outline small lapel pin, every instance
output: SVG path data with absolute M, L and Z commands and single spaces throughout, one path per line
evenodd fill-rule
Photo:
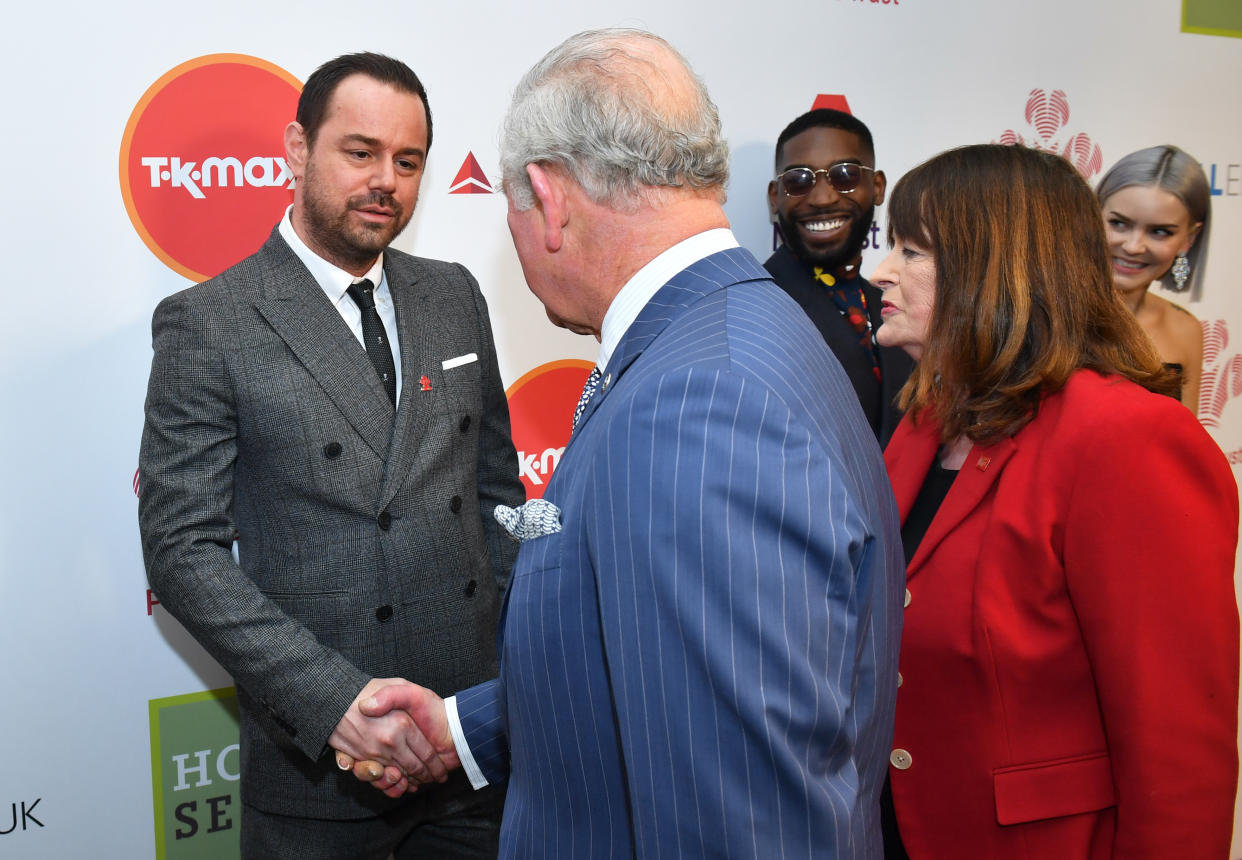
M 985 471 L 991 462 L 991 458 L 985 454 L 979 457 L 975 467 L 980 471 Z
M 420 376 L 420 385 L 422 391 L 431 391 L 432 389 L 431 384 L 429 378 L 425 375 Z

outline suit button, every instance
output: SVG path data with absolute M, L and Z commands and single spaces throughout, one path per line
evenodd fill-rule
M 890 762 L 892 766 L 900 770 L 906 770 L 910 768 L 912 764 L 912 758 L 909 752 L 903 749 L 898 748 L 893 750 L 890 756 Z
M 459 426 L 460 432 L 465 433 L 467 432 L 470 426 L 471 422 L 471 418 L 468 414 L 462 418 Z
M 391 514 L 386 510 L 380 513 L 377 518 L 378 525 L 381 529 L 386 531 L 390 528 L 392 519 Z
M 909 589 L 905 589 L 904 600 L 903 606 L 907 607 L 911 604 L 912 600 L 912 595 Z
M 462 500 L 460 496 L 454 495 L 450 501 L 450 509 L 454 514 L 459 513 L 462 507 Z
M 342 445 L 338 442 L 331 442 L 324 446 L 322 450 L 325 457 L 329 459 L 334 459 L 342 453 Z
M 380 606 L 376 611 L 376 618 L 381 622 L 386 622 L 393 616 L 393 608 L 389 605 Z
M 468 598 L 473 597 L 477 588 L 477 581 L 472 579 L 465 587 L 465 596 Z

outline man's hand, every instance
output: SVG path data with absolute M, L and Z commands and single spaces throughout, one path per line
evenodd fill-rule
M 443 713 L 443 704 L 435 694 L 401 679 L 371 679 L 357 696 L 330 737 L 328 744 L 337 751 L 338 766 L 347 769 L 353 768 L 359 778 L 376 784 L 386 793 L 409 778 L 409 784 L 446 781 L 448 768 L 458 766 L 450 735 L 448 742 L 452 765 L 442 759 L 440 751 L 420 729 L 417 716 L 400 709 L 402 702 L 410 702 L 420 714 L 428 709 L 423 697 L 431 697 Z M 360 706 L 371 701 L 373 694 L 382 690 L 402 690 L 403 694 L 386 706 L 372 705 L 370 715 Z M 437 726 L 435 738 L 442 737 Z M 443 733 L 448 734 L 446 720 Z M 341 754 L 351 760 L 347 764 Z
M 445 780 L 447 771 L 460 766 L 448 723 L 443 700 L 432 691 L 399 679 L 371 681 L 354 702 L 363 719 L 384 720 L 395 718 L 414 721 L 411 730 L 421 742 L 418 748 L 425 752 L 424 743 L 434 751 L 434 762 L 419 754 L 423 770 L 405 770 L 396 759 L 351 755 L 349 750 L 334 743 L 338 766 L 343 770 L 352 769 L 356 778 L 369 783 L 390 797 L 399 797 L 407 791 L 416 791 L 419 783 Z

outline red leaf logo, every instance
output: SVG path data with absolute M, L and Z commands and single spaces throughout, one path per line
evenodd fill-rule
M 1031 90 L 1026 106 L 1025 113 L 1026 120 L 1035 127 L 1044 141 L 1048 140 L 1068 122 L 1070 112 L 1066 94 L 1061 90 L 1055 90 L 1050 94 L 1039 88 Z
M 1076 166 L 1080 173 L 1088 177 L 1099 171 L 1102 167 L 1102 153 L 1100 147 L 1092 141 L 1086 133 L 1079 133 L 1070 138 L 1066 143 L 1062 153 L 1064 157 Z
M 1211 321 L 1203 321 L 1201 325 L 1203 330 L 1203 363 L 1205 367 L 1215 365 L 1221 353 L 1228 344 L 1228 335 L 1226 322 L 1222 320 L 1215 320 Z
M 1203 353 L 1203 369 L 1200 388 L 1200 422 L 1206 427 L 1216 427 L 1227 403 L 1242 394 L 1242 355 L 1234 354 L 1221 366 L 1222 353 L 1229 342 L 1227 324 L 1223 319 L 1201 322 L 1204 334 Z

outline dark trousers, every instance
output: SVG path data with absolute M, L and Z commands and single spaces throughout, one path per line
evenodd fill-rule
M 500 820 L 504 801 L 503 787 L 489 786 L 476 792 L 453 796 L 431 803 L 420 803 L 416 795 L 394 809 L 375 817 L 355 820 L 325 820 L 272 814 L 243 804 L 241 820 L 241 857 L 245 860 L 385 860 L 391 856 L 397 860 L 430 860 L 435 857 L 456 860 L 493 860 L 497 857 Z

